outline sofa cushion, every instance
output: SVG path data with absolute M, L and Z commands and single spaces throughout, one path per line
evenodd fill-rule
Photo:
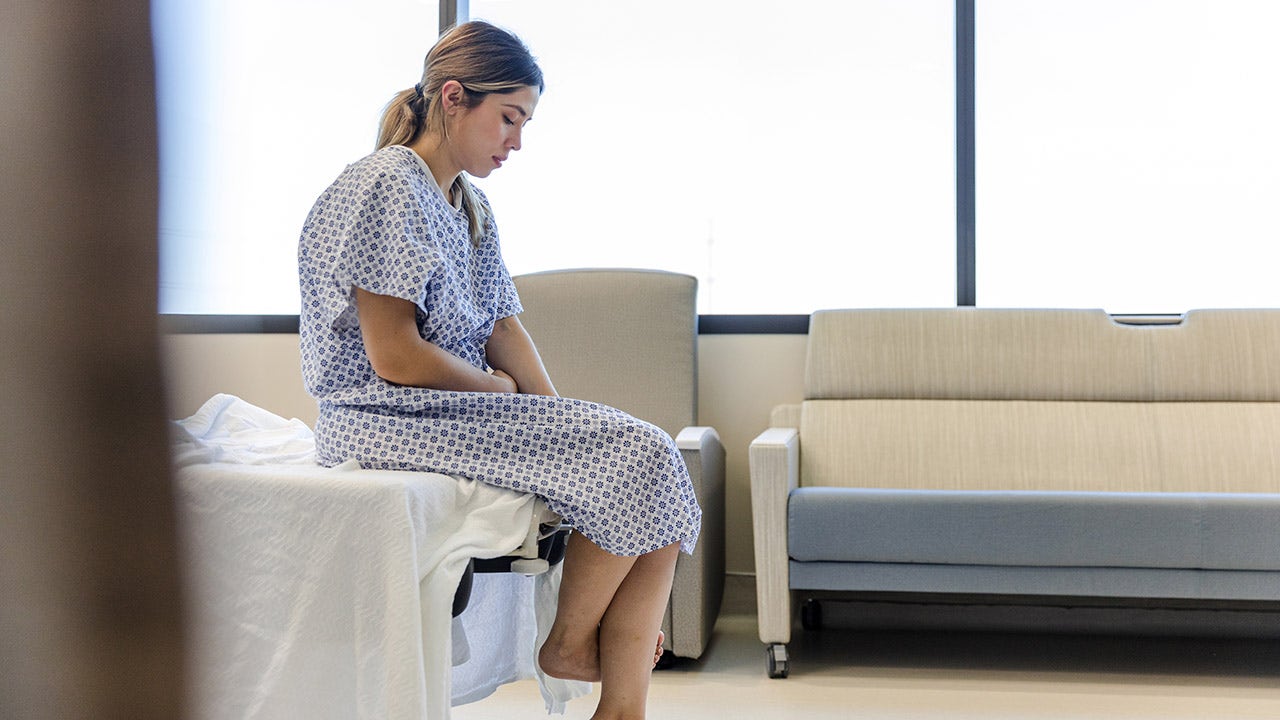
M 1280 496 L 1257 494 L 1015 492 L 897 490 L 811 487 L 792 490 L 788 504 L 788 548 L 792 560 L 851 562 L 1072 567 L 1185 568 L 1280 571 Z

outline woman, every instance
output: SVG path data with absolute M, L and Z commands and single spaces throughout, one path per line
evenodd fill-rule
M 376 152 L 349 166 L 318 200 L 303 229 L 299 251 L 303 369 L 308 391 L 318 400 L 317 451 L 325 465 L 356 459 L 363 467 L 433 471 L 459 475 L 541 496 L 577 530 L 567 546 L 557 618 L 538 656 L 543 671 L 555 677 L 602 682 L 597 718 L 643 718 L 651 668 L 662 648 L 660 628 L 679 548 L 692 552 L 702 517 L 685 467 L 671 438 L 655 427 L 607 406 L 559 397 L 517 315 L 522 308 L 501 256 L 489 202 L 467 177 L 486 177 L 521 147 L 522 130 L 533 115 L 543 88 L 542 72 L 519 39 L 487 23 L 470 22 L 445 34 L 427 55 L 422 83 L 395 96 L 383 116 Z

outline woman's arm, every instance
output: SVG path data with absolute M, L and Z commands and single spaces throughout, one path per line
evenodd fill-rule
M 486 347 L 488 363 L 498 371 L 504 371 L 514 379 L 521 393 L 558 396 L 531 338 L 515 315 L 498 320 Z
M 372 293 L 356 287 L 356 302 L 365 350 L 376 373 L 386 381 L 397 384 L 443 390 L 486 392 L 516 392 L 518 386 L 509 374 L 499 371 L 489 374 L 421 337 L 416 323 L 415 306 L 407 300 Z

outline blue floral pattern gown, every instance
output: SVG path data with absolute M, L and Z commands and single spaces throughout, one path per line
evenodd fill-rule
M 691 553 L 700 529 L 701 514 L 686 467 L 671 437 L 658 428 L 611 407 L 581 400 L 531 395 L 442 391 L 391 384 L 374 373 L 362 341 L 353 288 L 414 302 L 421 337 L 487 371 L 485 346 L 497 320 L 523 310 L 501 256 L 496 227 L 490 219 L 478 248 L 471 241 L 466 213 L 446 201 L 421 157 L 407 147 L 390 145 L 352 164 L 320 196 L 306 220 L 299 243 L 301 365 L 307 390 L 319 403 L 315 433 L 318 458 L 329 467 L 354 458 L 364 468 L 431 471 L 466 477 L 541 497 L 580 533 L 611 554 L 635 556 L 678 542 Z

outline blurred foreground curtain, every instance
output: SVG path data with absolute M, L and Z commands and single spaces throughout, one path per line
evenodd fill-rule
M 0 373 L 0 718 L 169 720 L 183 715 L 180 583 L 156 333 L 156 136 L 149 3 L 130 0 L 115 2 L 9 0 L 0 11 Z

